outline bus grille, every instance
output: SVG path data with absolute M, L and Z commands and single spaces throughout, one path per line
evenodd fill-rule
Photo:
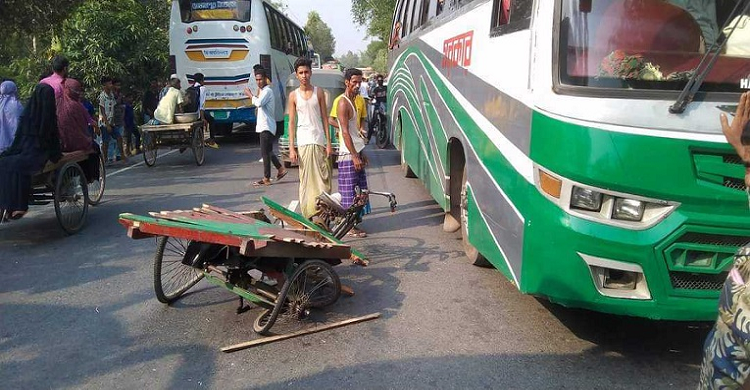
M 712 245 L 730 247 L 736 250 L 750 242 L 750 237 L 710 234 L 690 232 L 682 236 L 677 242 L 682 242 L 705 245 Z
M 723 176 L 723 183 L 724 187 L 742 191 L 746 191 L 746 186 L 744 180 L 739 178 Z M 741 158 L 735 154 L 727 154 L 722 156 L 723 161 L 725 164 L 740 165 L 744 164 Z
M 672 271 L 670 275 L 671 284 L 674 289 L 697 290 L 710 291 L 708 290 L 720 291 L 727 276 L 728 272 L 724 272 L 717 274 L 700 274 L 685 272 L 678 272 Z
M 750 235 L 723 234 L 687 231 L 672 242 L 663 247 L 662 252 L 667 263 L 670 282 L 675 294 L 692 294 L 696 292 L 703 292 L 707 294 L 714 294 L 720 291 L 734 260 L 737 250 L 750 242 Z
M 728 164 L 743 165 L 743 162 L 741 158 L 737 155 L 731 154 L 733 155 L 723 155 L 723 162 Z

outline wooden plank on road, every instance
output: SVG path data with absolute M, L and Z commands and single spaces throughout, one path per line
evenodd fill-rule
M 349 319 L 325 325 L 315 327 L 287 334 L 262 338 L 225 347 L 221 348 L 222 352 L 230 353 L 249 348 L 274 342 L 293 338 L 305 335 L 316 333 L 341 327 L 348 325 L 372 320 L 380 317 L 381 313 L 375 313 L 368 315 Z

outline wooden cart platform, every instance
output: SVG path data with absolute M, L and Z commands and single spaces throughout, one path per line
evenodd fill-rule
M 303 320 L 314 310 L 329 306 L 337 301 L 342 292 L 352 296 L 353 290 L 341 285 L 338 275 L 332 267 L 347 259 L 364 259 L 361 255 L 317 226 L 308 222 L 301 216 L 264 197 L 263 203 L 270 208 L 270 213 L 282 221 L 281 225 L 271 223 L 264 211 L 236 212 L 208 205 L 188 210 L 153 212 L 148 216 L 121 214 L 118 221 L 126 227 L 128 236 L 134 239 L 157 237 L 157 249 L 154 261 L 154 286 L 157 299 L 166 304 L 172 303 L 202 279 L 233 292 L 241 297 L 238 313 L 246 311 L 242 299 L 248 300 L 265 309 L 254 320 L 253 330 L 266 335 L 279 317 Z M 276 280 L 276 284 L 269 284 L 267 279 Z
M 200 166 L 205 162 L 205 138 L 202 120 L 189 123 L 181 123 L 166 125 L 144 125 L 140 127 L 143 143 L 143 152 L 144 160 L 147 166 L 152 167 L 155 165 L 159 148 L 164 148 L 185 150 L 191 148 L 197 165 Z

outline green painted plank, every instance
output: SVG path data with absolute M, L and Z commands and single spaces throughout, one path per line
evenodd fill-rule
M 309 229 L 317 232 L 335 243 L 349 246 L 349 245 L 339 240 L 325 230 L 300 215 L 265 197 L 261 197 L 262 202 L 269 207 L 294 220 Z M 363 254 L 350 246 L 351 253 L 360 258 L 366 261 L 367 257 Z
M 126 213 L 120 214 L 119 218 L 136 222 L 153 224 L 162 226 L 169 227 L 223 234 L 245 237 L 253 239 L 266 240 L 270 239 L 271 235 L 264 235 L 259 233 L 257 227 L 250 229 L 241 224 L 220 224 L 224 226 L 213 226 L 209 224 L 200 224 L 192 223 L 197 220 L 191 220 L 191 223 L 179 222 L 165 219 L 142 216 L 133 214 Z M 275 228 L 275 226 L 264 223 L 266 227 Z

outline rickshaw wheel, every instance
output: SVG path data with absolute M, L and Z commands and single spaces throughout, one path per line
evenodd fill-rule
M 84 173 L 78 164 L 74 163 L 68 163 L 59 170 L 57 175 L 54 196 L 54 206 L 57 219 L 62 229 L 68 234 L 74 234 L 81 230 L 85 222 L 88 209 L 88 189 Z
M 266 309 L 254 320 L 253 331 L 263 335 L 267 334 L 276 321 L 279 315 L 283 312 L 293 318 L 302 319 L 306 317 L 308 308 L 321 308 L 335 303 L 340 296 L 341 292 L 340 280 L 337 274 L 329 264 L 321 260 L 308 260 L 301 264 L 284 284 L 273 309 Z
M 275 317 L 273 322 L 269 321 L 271 316 L 274 309 L 264 309 L 256 318 L 253 323 L 253 330 L 257 333 L 262 335 L 266 335 L 275 322 Z
M 197 166 L 202 166 L 205 160 L 205 147 L 204 132 L 202 126 L 201 128 L 197 128 L 193 131 L 192 144 L 192 149 Z
M 144 160 L 145 164 L 149 167 L 153 167 L 155 165 L 157 158 L 157 150 L 158 150 L 154 136 L 147 132 L 143 132 L 143 152 Z
M 188 290 L 200 281 L 205 275 L 195 268 L 185 265 L 182 262 L 188 247 L 189 241 L 172 237 L 163 236 L 158 238 L 156 254 L 154 260 L 154 288 L 156 297 L 159 302 L 167 304 L 174 302 Z
M 100 155 L 98 160 L 99 168 L 99 175 L 96 180 L 88 184 L 88 201 L 89 205 L 94 206 L 98 205 L 101 201 L 105 190 L 106 177 L 106 173 L 104 161 Z

